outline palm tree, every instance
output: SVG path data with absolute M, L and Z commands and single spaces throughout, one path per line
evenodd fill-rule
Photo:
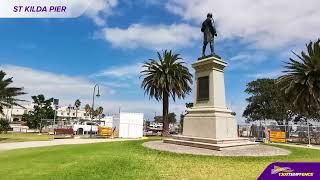
M 285 74 L 280 77 L 278 82 L 282 87 L 288 97 L 293 103 L 294 108 L 300 113 L 304 114 L 308 116 L 313 115 L 317 112 L 319 112 L 320 106 L 320 38 L 316 43 L 311 42 L 305 46 L 307 46 L 307 53 L 301 51 L 301 55 L 294 53 L 298 60 L 291 59 L 285 65 L 286 70 L 283 71 Z
M 77 113 L 79 109 L 79 108 L 81 105 L 81 101 L 78 99 L 77 99 L 74 104 L 74 105 L 76 108 L 76 120 L 77 118 Z
M 71 109 L 73 108 L 70 103 L 68 107 L 67 106 L 69 116 L 68 121 L 70 121 L 71 117 Z
M 91 107 L 89 104 L 86 104 L 84 108 L 87 115 L 89 114 L 90 116 L 92 112 Z
M 13 81 L 12 82 L 12 77 L 10 78 L 5 79 L 6 74 L 4 71 L 0 71 L 0 113 L 3 114 L 3 108 L 5 107 L 18 106 L 23 107 L 17 103 L 20 101 L 25 101 L 16 98 L 17 96 L 27 94 L 23 92 L 23 88 L 19 88 L 10 86 L 10 85 Z
M 145 90 L 145 94 L 148 94 L 150 98 L 154 98 L 158 101 L 162 101 L 163 105 L 163 136 L 169 136 L 169 124 L 168 117 L 169 103 L 169 99 L 171 96 L 174 102 L 177 96 L 179 99 L 184 97 L 191 92 L 190 84 L 192 84 L 192 75 L 189 71 L 179 54 L 172 54 L 172 51 L 165 50 L 162 55 L 157 51 L 158 60 L 151 59 L 143 64 L 143 70 L 140 72 L 142 77 L 144 78 L 142 82 L 141 87 Z
M 105 114 L 101 114 L 101 118 L 105 118 L 107 116 Z
M 102 115 L 104 108 L 103 110 L 103 106 L 102 108 L 101 106 L 97 108 L 96 112 L 96 116 L 100 117 L 99 118 L 99 121 L 101 119 L 101 115 Z

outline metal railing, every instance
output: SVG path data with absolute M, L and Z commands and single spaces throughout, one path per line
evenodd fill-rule
M 320 144 L 320 126 L 315 126 L 310 124 L 308 125 L 251 125 L 247 124 L 249 125 L 239 125 L 238 128 L 238 133 L 240 137 L 254 138 L 254 139 L 262 141 L 265 137 L 267 130 L 280 131 L 285 132 L 286 138 L 286 143 L 292 143 L 313 144 Z

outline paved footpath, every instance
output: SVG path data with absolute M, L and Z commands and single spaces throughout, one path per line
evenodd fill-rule
M 287 143 L 289 144 L 281 143 L 271 143 L 274 144 L 286 146 L 295 147 L 306 148 L 320 150 L 320 145 L 313 145 L 309 146 L 304 144 L 293 144 Z
M 49 146 L 63 145 L 74 144 L 87 144 L 91 143 L 110 142 L 121 141 L 134 140 L 138 140 L 136 139 L 54 139 L 56 140 L 48 141 L 34 141 L 24 142 L 4 143 L 0 143 L 0 151 L 7 150 L 19 149 L 24 148 L 40 147 Z

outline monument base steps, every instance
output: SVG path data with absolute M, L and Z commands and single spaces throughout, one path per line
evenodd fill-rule
M 242 146 L 255 145 L 259 143 L 249 141 L 249 139 L 245 138 L 224 139 L 215 139 L 198 137 L 184 136 L 173 136 L 170 138 L 162 140 L 164 141 L 162 142 L 167 143 L 179 145 L 189 146 L 214 150 L 218 150 L 218 151 L 226 149 L 232 147 Z

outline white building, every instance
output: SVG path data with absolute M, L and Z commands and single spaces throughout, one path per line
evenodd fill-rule
M 63 106 L 58 108 L 56 113 L 57 119 L 61 120 L 76 119 L 85 119 L 89 120 L 90 118 L 90 117 L 89 113 L 85 113 L 87 112 L 83 109 L 78 109 L 78 111 L 75 107 L 69 106 Z
M 56 116 L 57 120 L 71 120 L 80 119 L 89 120 L 90 118 L 89 114 L 83 109 L 76 110 L 76 108 L 71 106 L 60 106 L 56 111 Z M 0 118 L 8 119 L 10 121 L 8 122 L 21 121 L 22 119 L 23 114 L 27 114 L 29 111 L 33 111 L 33 104 L 29 104 L 27 105 L 23 105 L 23 107 L 15 106 L 14 106 L 11 108 L 4 108 L 3 111 L 4 114 L 0 114 Z
M 18 106 L 14 106 L 11 108 L 3 108 L 3 113 L 5 114 L 0 114 L 0 118 L 6 119 L 10 121 L 9 122 L 17 121 L 21 121 L 23 114 L 29 113 L 28 112 L 33 110 L 33 105 L 24 105 L 24 108 Z

